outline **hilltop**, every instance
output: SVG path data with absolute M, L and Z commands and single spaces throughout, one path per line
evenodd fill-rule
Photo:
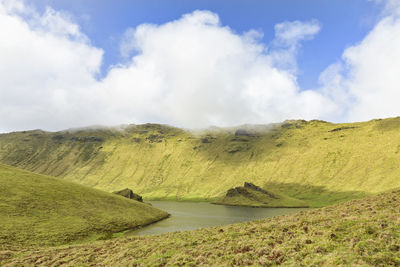
M 0 248 L 51 245 L 69 244 L 89 240 L 103 239 L 112 237 L 115 233 L 149 224 L 167 217 L 167 213 L 143 203 L 116 195 L 58 179 L 33 173 L 13 167 L 0 164 Z
M 216 128 L 195 132 L 157 124 L 130 125 L 116 129 L 112 128 L 78 129 L 58 132 L 32 131 L 16 132 L 0 135 L 0 162 L 44 174 L 53 176 L 110 192 L 126 188 L 132 188 L 146 199 L 208 200 L 215 201 L 224 196 L 229 189 L 240 186 L 246 181 L 256 184 L 267 191 L 277 195 L 283 195 L 316 207 L 361 197 L 400 187 L 400 117 L 356 123 L 338 124 L 315 120 L 311 121 L 298 120 L 268 125 L 247 125 L 231 128 Z
M 233 265 L 248 266 L 355 266 L 400 266 L 400 189 L 360 200 L 355 200 L 338 205 L 262 220 L 217 227 L 200 229 L 193 231 L 176 232 L 161 235 L 140 237 L 123 237 L 113 240 L 94 242 L 89 244 L 33 250 L 8 250 L 0 252 L 0 265 L 5 266 L 44 266 L 65 264 L 69 266 L 155 266 L 166 265 L 181 266 L 185 265 L 192 266 L 229 266 Z

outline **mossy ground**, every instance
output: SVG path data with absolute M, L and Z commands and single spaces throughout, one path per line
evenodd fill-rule
M 89 244 L 37 249 L 4 249 L 0 253 L 0 265 L 7 266 L 39 265 L 94 266 L 202 266 L 229 266 L 233 265 L 252 266 L 400 266 L 400 189 L 360 200 L 355 200 L 333 206 L 262 220 L 217 227 L 145 237 L 125 237 L 107 241 L 94 242 Z
M 235 128 L 217 128 L 197 133 L 158 124 L 132 125 L 120 130 L 113 129 L 79 130 L 51 133 L 38 130 L 5 134 L 0 135 L 0 162 L 16 166 L 36 172 L 58 177 L 110 192 L 128 187 L 133 189 L 147 199 L 204 200 L 215 200 L 223 196 L 228 189 L 242 185 L 244 181 L 249 181 L 263 188 L 307 203 L 313 207 L 319 207 L 389 190 L 400 186 L 400 130 L 400 118 L 346 124 L 335 124 L 319 121 L 289 121 L 284 123 L 264 126 L 243 126 L 238 128 L 246 129 L 252 133 L 247 136 L 235 136 Z
M 166 217 L 168 213 L 145 204 L 119 196 L 47 176 L 37 174 L 0 164 L 0 246 L 34 246 L 67 244 L 99 239 L 106 239 L 112 237 L 114 233 L 148 224 Z

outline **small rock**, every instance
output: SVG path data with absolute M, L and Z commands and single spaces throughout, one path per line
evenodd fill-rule
M 117 194 L 127 198 L 135 200 L 141 202 L 143 202 L 142 196 L 139 195 L 133 192 L 131 189 L 127 188 L 122 190 L 113 192 L 115 194 Z
M 242 129 L 239 129 L 235 131 L 235 136 L 250 136 L 250 132 L 249 134 L 246 130 Z

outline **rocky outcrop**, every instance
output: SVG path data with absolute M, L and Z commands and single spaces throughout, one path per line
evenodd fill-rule
M 258 186 L 254 185 L 254 184 L 249 182 L 245 182 L 244 184 L 244 188 L 248 188 L 253 190 L 261 192 L 268 195 L 269 197 L 277 199 L 277 197 L 273 194 L 263 189 Z
M 164 137 L 164 135 L 150 134 L 147 138 L 146 136 L 146 140 L 150 143 L 161 143 L 163 141 Z
M 250 136 L 251 134 L 247 131 L 244 129 L 239 129 L 235 131 L 235 135 L 236 137 L 241 136 Z
M 135 200 L 141 202 L 143 202 L 142 196 L 139 195 L 133 192 L 131 189 L 127 188 L 122 190 L 113 192 L 115 194 L 117 194 L 127 198 Z
M 233 197 L 239 195 L 241 195 L 248 196 L 249 194 L 246 189 L 245 189 L 242 187 L 234 187 L 236 188 L 232 188 L 227 191 L 226 196 L 229 197 Z
M 340 128 L 336 128 L 329 131 L 330 132 L 343 131 L 341 130 L 354 129 L 358 127 L 338 127 Z
M 283 199 L 279 196 L 267 191 L 260 187 L 254 184 L 249 182 L 245 182 L 243 186 L 235 187 L 230 189 L 226 192 L 225 196 L 213 203 L 216 204 L 229 205 L 240 206 L 263 207 L 281 207 L 286 206 L 286 202 L 282 202 Z
M 256 191 L 260 192 L 271 198 L 278 199 L 278 197 L 271 193 L 249 182 L 245 182 L 243 187 L 237 187 L 229 189 L 226 194 L 227 197 L 233 197 L 238 195 L 242 195 L 248 197 L 252 197 L 251 191 L 253 190 Z

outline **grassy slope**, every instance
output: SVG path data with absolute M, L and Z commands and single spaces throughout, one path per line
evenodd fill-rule
M 303 207 L 308 208 L 307 202 L 289 197 L 281 194 L 277 194 L 270 191 L 268 194 L 249 188 L 243 187 L 240 187 L 241 191 L 240 193 L 236 193 L 232 195 L 227 195 L 218 200 L 214 202 L 214 204 L 227 205 L 238 206 L 261 207 L 271 207 L 275 208 L 280 207 Z
M 63 264 L 73 266 L 161 266 L 167 265 L 180 266 L 186 265 L 193 266 L 209 265 L 216 266 L 244 265 L 249 266 L 273 266 L 281 264 L 285 266 L 400 266 L 400 190 L 359 200 L 355 200 L 334 206 L 268 219 L 219 227 L 201 229 L 193 231 L 178 232 L 155 236 L 122 238 L 83 245 L 38 250 L 34 251 L 28 249 L 18 250 L 5 250 L 0 253 L 0 265 L 6 266 L 41 265 L 46 266 Z
M 147 224 L 166 217 L 167 213 L 145 204 L 105 192 L 42 175 L 36 174 L 0 164 L 0 246 L 41 245 L 52 245 L 69 243 L 85 239 L 105 238 L 116 232 Z
M 119 190 L 127 187 L 132 188 L 146 198 L 207 199 L 215 199 L 224 195 L 229 188 L 242 185 L 244 181 L 252 182 L 269 191 L 282 194 L 305 201 L 313 206 L 321 206 L 344 200 L 384 191 L 400 186 L 400 118 L 389 119 L 349 124 L 334 124 L 317 121 L 305 122 L 299 121 L 288 124 L 268 126 L 258 126 L 259 130 L 265 128 L 252 136 L 235 138 L 233 129 L 217 129 L 197 135 L 179 129 L 158 125 L 131 126 L 122 131 L 106 129 L 55 133 L 36 131 L 20 132 L 0 135 L 0 162 L 21 167 L 29 170 L 62 178 L 107 191 Z M 86 136 L 95 136 L 105 139 L 94 141 Z M 331 131 L 341 127 L 351 127 L 340 130 Z
M 282 195 L 275 194 L 280 198 L 275 199 L 268 197 L 261 193 L 256 191 L 249 192 L 253 197 L 248 197 L 241 195 L 236 196 L 232 197 L 224 197 L 214 202 L 215 204 L 226 205 L 240 206 L 257 207 L 267 207 L 271 208 L 288 207 L 292 208 L 299 207 L 305 207 L 305 208 L 309 207 L 306 201 L 304 201 Z M 250 191 L 252 190 L 247 190 Z

